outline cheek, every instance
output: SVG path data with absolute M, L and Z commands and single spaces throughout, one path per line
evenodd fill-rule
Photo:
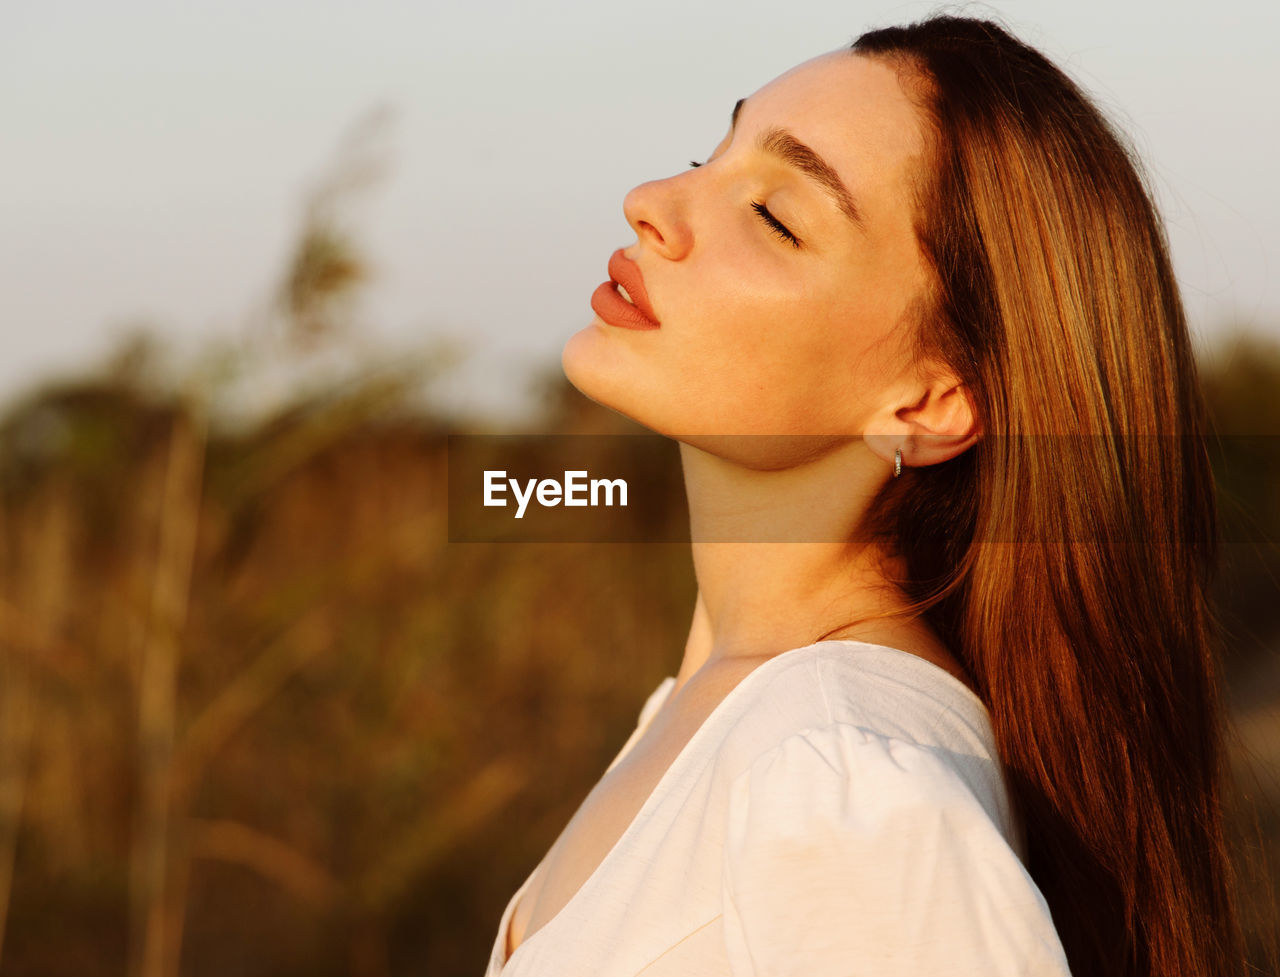
M 749 276 L 739 276 L 732 286 L 716 291 L 714 301 L 699 300 L 678 323 L 681 335 L 672 334 L 680 385 L 691 393 L 697 390 L 701 404 L 723 424 L 733 417 L 770 431 L 813 432 L 847 431 L 857 426 L 884 381 L 896 374 L 901 352 L 895 323 L 895 303 L 886 300 L 884 288 L 863 288 L 853 276 L 836 288 L 831 283 L 807 284 L 788 283 L 785 287 L 763 288 L 758 278 L 748 287 Z
M 755 305 L 739 310 L 723 309 L 728 315 L 715 321 L 716 335 L 708 330 L 671 360 L 672 398 L 690 424 L 687 429 L 714 432 L 797 434 L 845 432 L 856 423 L 858 400 L 851 395 L 860 384 L 860 369 L 854 346 L 827 322 L 809 320 L 798 314 L 794 302 L 775 306 Z

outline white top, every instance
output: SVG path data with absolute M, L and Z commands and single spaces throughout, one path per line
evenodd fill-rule
M 724 697 L 681 750 L 614 846 L 562 910 L 527 938 L 504 965 L 508 925 L 529 878 L 513 896 L 502 917 L 485 977 L 765 977 L 772 974 L 811 977 L 1068 977 L 1068 965 L 1044 897 L 1024 867 L 1025 845 L 1010 806 L 987 710 L 979 698 L 949 672 L 907 651 L 855 641 L 827 640 L 780 654 L 755 668 Z M 623 759 L 668 697 L 676 680 L 668 676 L 646 701 L 635 730 L 609 768 Z

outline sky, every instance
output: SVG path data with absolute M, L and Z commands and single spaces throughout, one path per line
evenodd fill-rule
M 937 4 L 654 0 L 616 3 L 276 0 L 193 2 L 5 0 L 0 24 L 0 404 L 44 379 L 100 363 L 132 328 L 149 328 L 177 350 L 196 350 L 224 340 L 254 341 L 296 239 L 306 202 L 362 121 L 383 176 L 348 199 L 343 214 L 372 271 L 341 354 L 420 351 L 447 337 L 466 357 L 440 395 L 478 410 L 519 414 L 534 371 L 554 371 L 565 340 L 590 320 L 589 299 L 613 250 L 635 241 L 621 210 L 626 190 L 706 157 L 723 136 L 732 103 L 804 59 L 847 44 L 865 29 L 920 18 Z M 1213 5 L 1121 0 L 999 0 L 961 8 L 971 15 L 997 17 L 1064 67 L 1128 134 L 1149 169 L 1163 211 L 1194 334 L 1208 346 L 1236 325 L 1280 339 L 1280 190 L 1274 177 L 1280 141 L 1280 60 L 1273 58 L 1280 6 L 1249 0 L 1221 0 Z

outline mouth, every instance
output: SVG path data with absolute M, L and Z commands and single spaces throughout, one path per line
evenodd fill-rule
M 660 324 L 649 303 L 639 267 L 618 249 L 611 257 L 608 266 L 610 280 L 598 286 L 591 298 L 591 307 L 602 320 L 610 325 L 634 329 L 657 329 Z

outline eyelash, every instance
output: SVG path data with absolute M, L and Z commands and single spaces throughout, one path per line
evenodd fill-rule
M 801 246 L 799 241 L 767 208 L 762 202 L 752 202 L 752 208 L 761 218 L 777 235 L 797 249 Z
M 781 238 L 797 249 L 801 248 L 800 243 L 793 233 L 773 215 L 763 203 L 753 201 L 751 205 L 753 209 L 768 226 Z M 702 163 L 695 161 L 690 161 L 689 165 L 693 168 L 701 167 Z

